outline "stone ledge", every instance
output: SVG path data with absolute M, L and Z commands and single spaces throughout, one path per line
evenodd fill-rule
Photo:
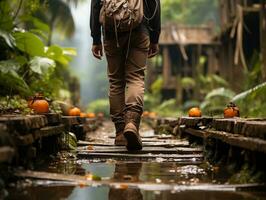
M 238 134 L 234 134 L 226 132 L 221 131 L 205 130 L 204 131 L 200 130 L 196 130 L 191 128 L 187 128 L 186 130 L 185 128 L 185 132 L 194 136 L 204 138 L 213 138 L 218 139 L 230 145 L 236 146 L 241 148 L 249 150 L 254 151 L 265 153 L 266 153 L 266 141 L 258 138 L 246 137 L 242 135 Z
M 19 115 L 2 115 L 0 118 L 0 123 L 5 123 L 8 128 L 10 132 L 15 131 L 21 133 L 32 130 L 33 129 L 38 129 L 43 127 L 47 125 L 48 123 L 48 122 L 47 118 L 43 115 L 25 115 L 27 116 Z

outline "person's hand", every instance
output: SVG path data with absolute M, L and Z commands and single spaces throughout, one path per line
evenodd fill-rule
M 103 49 L 102 44 L 98 44 L 100 45 L 93 45 L 92 48 L 92 52 L 94 57 L 100 60 L 102 59 L 103 53 Z
M 159 53 L 159 45 L 157 44 L 151 43 L 149 49 L 148 58 L 151 58 L 155 56 Z

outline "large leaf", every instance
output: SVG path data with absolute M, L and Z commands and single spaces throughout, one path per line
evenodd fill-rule
M 76 54 L 76 50 L 72 48 L 63 48 L 57 45 L 51 45 L 50 47 L 46 47 L 45 50 L 45 52 L 46 56 L 58 62 L 63 65 L 68 65 L 71 60 L 72 60 L 72 56 L 75 56 Z
M 210 99 L 214 97 L 224 97 L 230 99 L 236 94 L 232 91 L 232 90 L 224 88 L 219 88 L 215 89 L 208 93 L 206 97 L 204 98 L 206 99 Z
M 18 63 L 12 60 L 9 60 L 5 61 L 0 61 L 0 85 L 2 89 L 4 90 L 0 92 L 15 91 L 23 95 L 24 94 L 25 95 L 29 94 L 29 88 L 25 81 L 23 79 L 17 72 L 20 66 Z
M 56 66 L 54 61 L 48 58 L 40 57 L 34 57 L 30 62 L 30 67 L 33 72 L 40 74 L 45 74 L 51 69 L 55 68 L 55 66 Z
M 32 33 L 28 32 L 14 32 L 13 35 L 16 41 L 16 45 L 18 49 L 32 56 L 44 56 L 44 45 L 42 41 L 39 37 Z
M 265 89 L 266 91 L 266 82 L 263 83 L 258 85 L 253 88 L 252 88 L 237 95 L 233 97 L 231 101 L 234 102 L 236 102 L 242 100 L 255 93 Z

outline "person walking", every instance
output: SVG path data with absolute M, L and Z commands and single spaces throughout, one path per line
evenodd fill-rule
M 139 132 L 139 127 L 144 104 L 144 86 L 145 70 L 147 63 L 147 59 L 155 56 L 159 51 L 158 42 L 161 30 L 160 0 L 91 0 L 91 14 L 90 21 L 91 35 L 93 39 L 92 52 L 97 59 L 101 59 L 103 55 L 103 46 L 107 61 L 108 65 L 109 93 L 110 111 L 110 115 L 116 130 L 115 145 L 120 146 L 125 145 L 128 150 L 142 150 L 142 144 Z M 103 45 L 102 44 L 102 34 L 103 36 Z

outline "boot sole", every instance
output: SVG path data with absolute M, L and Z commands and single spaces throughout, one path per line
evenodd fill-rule
M 126 146 L 126 142 L 115 142 L 115 146 Z
M 127 145 L 126 146 L 127 150 L 131 151 L 142 150 L 142 143 L 139 138 L 134 132 L 134 131 L 129 130 L 125 130 L 124 135 L 127 141 Z

